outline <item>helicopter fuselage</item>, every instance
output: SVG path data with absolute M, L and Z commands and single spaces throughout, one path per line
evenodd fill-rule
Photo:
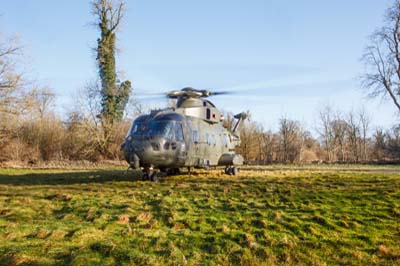
M 138 116 L 134 121 L 122 147 L 124 152 L 125 158 L 132 168 L 148 168 L 171 169 L 185 167 L 205 168 L 220 165 L 230 166 L 243 164 L 243 158 L 239 155 L 235 153 L 235 147 L 240 144 L 240 138 L 233 132 L 223 126 L 223 118 L 220 112 L 210 101 L 199 98 L 188 97 L 186 98 L 178 98 L 177 107 L 161 110 L 152 111 L 150 114 Z

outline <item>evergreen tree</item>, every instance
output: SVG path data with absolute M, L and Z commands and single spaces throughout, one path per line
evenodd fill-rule
M 122 19 L 124 10 L 124 2 L 115 2 L 112 0 L 95 0 L 93 3 L 93 11 L 98 20 L 98 25 L 101 35 L 97 42 L 98 42 L 97 50 L 97 60 L 101 85 L 102 106 L 101 115 L 103 121 L 112 125 L 115 122 L 122 120 L 123 114 L 131 92 L 131 82 L 129 81 L 119 82 L 116 71 L 116 62 L 115 58 L 116 48 L 116 37 L 115 33 Z

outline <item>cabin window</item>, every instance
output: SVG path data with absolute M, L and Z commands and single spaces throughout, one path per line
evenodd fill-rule
M 207 104 L 204 100 L 203 102 L 203 106 L 206 107 L 207 105 Z
M 206 119 L 210 119 L 211 117 L 211 112 L 209 108 L 207 108 L 206 111 Z
M 175 126 L 175 137 L 176 141 L 183 141 L 184 139 L 183 131 L 182 126 L 182 124 L 178 123 L 176 123 Z
M 198 144 L 199 140 L 198 139 L 198 131 L 197 130 L 193 130 L 193 142 L 196 144 Z
M 224 146 L 227 147 L 228 146 L 227 143 L 227 137 L 226 136 L 222 136 Z

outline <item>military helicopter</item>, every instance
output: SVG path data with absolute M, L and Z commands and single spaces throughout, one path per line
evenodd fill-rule
M 178 174 L 180 168 L 186 167 L 190 173 L 191 168 L 208 168 L 214 166 L 225 166 L 225 173 L 231 175 L 238 175 L 238 166 L 243 164 L 243 157 L 235 153 L 235 149 L 240 143 L 239 132 L 244 120 L 248 116 L 244 112 L 234 116 L 236 122 L 232 130 L 223 126 L 224 117 L 214 104 L 205 98 L 212 96 L 226 94 L 226 92 L 214 92 L 206 90 L 199 90 L 187 87 L 180 90 L 172 91 L 166 94 L 168 98 L 177 100 L 175 107 L 158 110 L 153 110 L 148 114 L 141 115 L 134 120 L 125 140 L 121 147 L 125 158 L 131 168 L 136 169 L 142 168 L 143 174 L 143 180 L 158 181 L 156 168 L 167 174 Z

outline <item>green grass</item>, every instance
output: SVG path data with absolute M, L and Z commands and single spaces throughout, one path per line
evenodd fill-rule
M 319 168 L 307 169 L 291 168 L 264 168 L 262 172 L 242 171 L 238 177 L 228 177 L 217 171 L 164 178 L 160 183 L 140 182 L 137 174 L 119 169 L 106 170 L 28 170 L 0 169 L 0 265 L 400 265 L 400 175 L 395 167 L 345 169 Z

